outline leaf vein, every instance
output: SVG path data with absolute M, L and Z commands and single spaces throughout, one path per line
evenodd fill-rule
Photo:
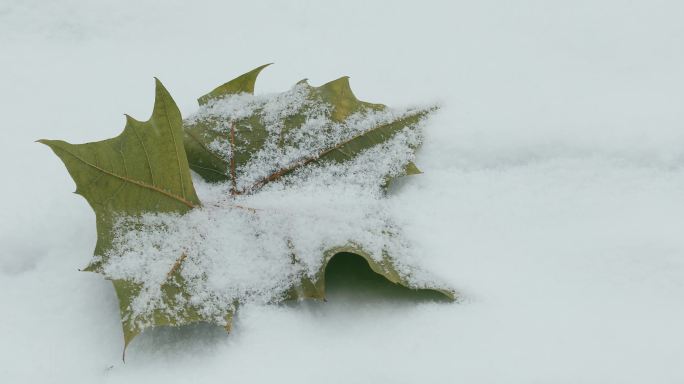
M 61 150 L 70 155 L 82 163 L 95 169 L 103 173 L 121 180 L 138 186 L 144 188 L 149 189 L 162 194 L 183 204 L 193 209 L 196 206 L 191 202 L 182 197 L 162 189 L 156 186 L 145 183 L 140 181 L 125 177 L 96 165 L 85 160 L 79 156 L 70 151 L 60 147 Z

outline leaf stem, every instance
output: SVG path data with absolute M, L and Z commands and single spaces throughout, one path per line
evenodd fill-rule
M 187 255 L 184 251 L 179 258 L 176 261 L 172 267 L 167 274 L 166 278 L 167 278 L 168 281 L 172 276 L 180 267 L 183 262 L 187 257 Z

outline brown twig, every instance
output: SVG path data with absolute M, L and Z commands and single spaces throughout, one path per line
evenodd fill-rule
M 176 261 L 172 267 L 169 271 L 166 276 L 167 280 L 171 278 L 174 273 L 178 270 L 183 262 L 187 257 L 187 255 L 184 251 L 179 258 Z
M 249 207 L 237 204 L 228 204 L 215 203 L 211 204 L 212 207 L 221 208 L 226 208 L 224 207 L 239 209 L 248 211 L 251 213 L 258 213 L 256 212 L 264 210 L 262 209 Z
M 293 243 L 290 237 L 287 240 L 287 245 L 290 252 L 291 260 L 291 264 L 296 264 L 300 262 L 296 255 L 296 251 Z
M 259 209 L 238 205 L 232 204 L 228 206 L 230 207 L 245 210 L 249 211 L 251 213 L 257 213 L 258 210 L 259 212 Z

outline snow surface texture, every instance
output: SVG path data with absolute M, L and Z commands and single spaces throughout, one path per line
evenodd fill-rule
M 173 0 L 160 5 L 145 1 L 4 1 L 0 1 L 0 93 L 4 148 L 0 152 L 5 206 L 0 217 L 0 381 L 4 383 L 155 383 L 213 382 L 446 383 L 679 383 L 684 381 L 684 235 L 684 44 L 683 3 L 679 1 L 639 0 L 390 2 L 350 1 L 340 2 L 194 2 L 190 9 Z M 468 299 L 459 305 L 332 297 L 327 303 L 283 306 L 253 304 L 242 308 L 230 336 L 217 326 L 145 332 L 129 346 L 126 365 L 121 362 L 122 337 L 117 303 L 111 284 L 98 275 L 76 271 L 90 260 L 95 241 L 95 217 L 83 198 L 67 193 L 75 188 L 62 164 L 48 148 L 32 142 L 40 138 L 62 138 L 75 143 L 114 137 L 124 128 L 123 112 L 145 120 L 153 104 L 154 75 L 163 81 L 187 117 L 197 110 L 196 98 L 236 75 L 268 61 L 277 62 L 261 74 L 256 93 L 279 92 L 306 76 L 314 86 L 347 74 L 359 99 L 396 106 L 435 101 L 444 107 L 425 126 L 425 139 L 415 163 L 426 173 L 409 178 L 393 195 L 389 210 L 419 256 L 417 266 L 436 272 Z
M 349 161 L 312 163 L 266 185 L 252 194 L 230 196 L 231 182 L 206 184 L 195 174 L 194 181 L 203 206 L 184 215 L 151 213 L 136 217 L 121 217 L 116 220 L 113 247 L 104 257 L 103 274 L 113 280 L 130 280 L 143 286 L 131 303 L 132 315 L 139 330 L 154 325 L 153 316 L 158 309 L 173 318 L 190 304 L 207 318 L 224 327 L 226 313 L 236 310 L 234 303 L 276 303 L 286 299 L 289 290 L 300 285 L 303 276 L 315 282 L 329 250 L 352 245 L 363 250 L 380 263 L 386 257 L 411 286 L 418 288 L 431 287 L 448 289 L 443 282 L 432 281 L 426 273 L 410 267 L 412 256 L 409 244 L 393 221 L 382 187 L 388 178 L 401 176 L 406 165 L 414 159 L 414 149 L 421 144 L 423 121 L 406 127 L 384 142 L 367 149 Z M 240 94 L 227 96 L 203 106 L 189 118 L 189 122 L 209 120 L 230 122 L 258 115 L 269 135 L 263 146 L 253 154 L 250 161 L 236 169 L 238 190 L 246 190 L 265 177 L 348 141 L 376 127 L 403 118 L 415 110 L 390 110 L 357 112 L 339 124 L 331 119 L 332 106 L 310 100 L 308 85 L 298 84 L 286 92 L 267 95 Z M 178 307 L 166 305 L 162 286 L 169 278 L 169 271 L 177 264 L 188 299 L 177 297 Z M 209 146 L 222 158 L 230 159 L 232 155 L 229 141 L 230 123 L 215 125 L 220 134 Z M 306 119 L 300 127 L 286 132 L 282 123 L 286 117 L 305 113 Z

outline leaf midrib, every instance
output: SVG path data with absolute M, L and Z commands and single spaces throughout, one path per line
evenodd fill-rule
M 377 126 L 352 137 L 333 146 L 323 150 L 317 154 L 311 157 L 302 159 L 290 166 L 279 170 L 256 182 L 250 187 L 240 191 L 241 194 L 247 193 L 253 191 L 290 173 L 297 169 L 320 159 L 333 151 L 338 150 L 345 145 L 353 141 L 370 133 L 386 127 L 397 122 L 397 121 L 423 115 L 429 112 L 429 110 L 421 110 L 413 114 L 407 115 L 399 119 L 383 124 Z

